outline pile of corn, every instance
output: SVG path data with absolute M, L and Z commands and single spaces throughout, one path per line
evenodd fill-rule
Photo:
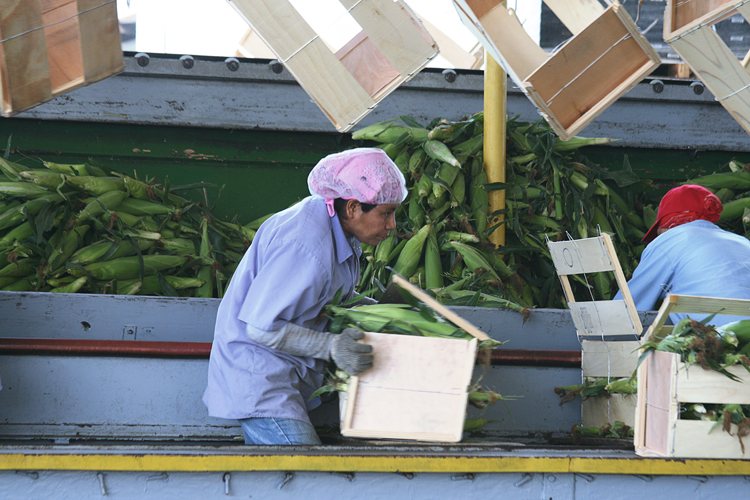
M 614 174 L 598 169 L 576 151 L 582 146 L 608 143 L 609 139 L 572 138 L 561 142 L 548 126 L 539 122 L 532 124 L 510 119 L 507 123 L 507 162 L 505 183 L 488 183 L 483 164 L 483 113 L 478 113 L 455 123 L 437 119 L 424 127 L 407 117 L 377 123 L 354 132 L 351 138 L 383 148 L 405 174 L 409 195 L 397 213 L 397 231 L 375 247 L 364 247 L 366 262 L 358 289 L 378 298 L 393 271 L 434 294 L 439 301 L 448 305 L 469 305 L 503 307 L 524 311 L 529 307 L 565 308 L 564 296 L 547 248 L 547 240 L 594 237 L 599 231 L 611 233 L 625 274 L 629 277 L 643 248 L 639 240 L 647 229 L 647 222 L 632 209 L 633 203 L 629 187 L 641 182 L 629 169 L 627 161 L 623 170 Z M 612 277 L 600 272 L 590 288 L 584 281 L 573 283 L 574 291 L 599 299 L 610 299 L 617 289 Z M 488 215 L 489 191 L 501 189 L 506 191 L 506 209 Z M 502 224 L 506 225 L 506 245 L 497 249 L 488 240 L 488 235 Z
M 221 297 L 235 267 L 250 243 L 262 219 L 246 225 L 220 221 L 211 215 L 204 185 L 176 187 L 149 182 L 91 165 L 63 165 L 43 161 L 43 167 L 32 168 L 0 158 L 0 170 L 4 178 L 0 185 L 0 289 L 14 291 L 79 292 L 204 297 Z M 175 194 L 179 189 L 202 189 L 204 202 L 196 203 Z

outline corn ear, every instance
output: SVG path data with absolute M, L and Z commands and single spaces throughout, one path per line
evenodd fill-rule
M 483 275 L 493 279 L 500 280 L 499 276 L 494 269 L 484 257 L 479 250 L 466 244 L 455 241 L 450 243 L 461 255 L 467 267 L 473 272 L 479 275 Z
M 455 167 L 460 167 L 460 163 L 451 152 L 447 145 L 440 141 L 436 140 L 427 140 L 423 145 L 426 152 L 430 157 L 443 163 L 447 163 Z
M 393 267 L 393 271 L 407 279 L 413 275 L 417 268 L 421 259 L 423 248 L 432 226 L 432 224 L 427 224 L 421 228 L 407 241 L 399 255 L 397 260 Z
M 434 226 L 428 236 L 425 252 L 425 284 L 427 288 L 440 288 L 444 287 L 443 272 L 440 251 L 437 240 L 437 232 Z
M 141 258 L 143 262 L 143 270 L 144 276 L 153 274 L 180 266 L 187 262 L 187 257 L 183 256 L 159 255 L 144 255 L 140 257 L 136 256 L 123 257 L 108 261 L 95 263 L 84 266 L 85 272 L 79 269 L 69 269 L 71 274 L 78 277 L 85 275 L 89 273 L 97 279 L 103 280 L 137 278 L 141 269 Z

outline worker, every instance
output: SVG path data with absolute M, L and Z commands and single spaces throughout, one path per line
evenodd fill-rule
M 657 218 L 642 240 L 647 244 L 640 261 L 628 283 L 628 287 L 638 311 L 656 310 L 668 293 L 672 294 L 741 299 L 750 299 L 750 239 L 724 230 L 716 225 L 723 207 L 721 201 L 706 188 L 696 185 L 682 185 L 667 192 L 659 203 Z M 737 320 L 748 318 L 726 315 L 716 315 L 708 324 L 718 326 Z M 670 318 L 673 324 L 686 317 L 699 321 L 709 315 L 671 313 Z M 615 299 L 621 299 L 623 295 L 619 291 Z
M 395 211 L 407 195 L 405 177 L 382 149 L 358 148 L 326 156 L 313 169 L 307 178 L 311 196 L 272 216 L 259 229 L 250 247 L 242 259 L 218 308 L 208 372 L 208 382 L 203 398 L 211 416 L 240 420 L 246 444 L 283 445 L 321 444 L 307 412 L 320 405 L 319 398 L 309 399 L 322 384 L 326 362 L 330 360 L 351 375 L 357 375 L 372 366 L 372 346 L 356 342 L 365 336 L 360 330 L 349 328 L 337 335 L 326 331 L 328 321 L 321 312 L 340 292 L 341 302 L 353 299 L 360 272 L 361 243 L 375 245 L 386 239 L 395 226 Z

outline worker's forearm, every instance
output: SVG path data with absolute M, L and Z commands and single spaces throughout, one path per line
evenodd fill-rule
M 266 331 L 258 329 L 248 324 L 246 330 L 248 337 L 258 343 L 285 353 L 297 356 L 306 356 L 326 360 L 330 358 L 330 353 L 332 333 L 318 331 L 299 326 L 288 322 L 280 329 L 273 331 Z

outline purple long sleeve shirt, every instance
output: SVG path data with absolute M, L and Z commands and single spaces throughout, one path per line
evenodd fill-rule
M 320 316 L 321 310 L 342 288 L 342 300 L 351 297 L 359 277 L 360 244 L 355 238 L 346 238 L 337 215 L 329 217 L 323 198 L 309 197 L 273 216 L 262 225 L 236 270 L 218 309 L 208 372 L 208 382 L 203 398 L 211 416 L 233 419 L 257 417 L 291 418 L 310 422 L 307 412 L 320 404 L 319 400 L 309 401 L 310 395 L 321 386 L 324 374 L 325 360 L 290 355 L 253 342 L 246 334 L 247 323 L 260 330 L 275 331 L 289 322 L 323 332 L 328 321 Z

